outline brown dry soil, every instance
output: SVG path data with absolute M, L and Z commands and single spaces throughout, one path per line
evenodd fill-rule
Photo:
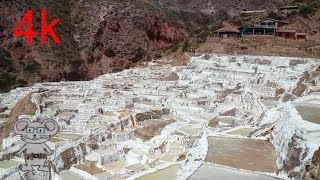
M 318 47 L 320 44 L 319 42 L 315 42 L 311 40 L 303 41 L 305 40 L 292 40 L 270 36 L 246 36 L 242 38 L 225 38 L 209 37 L 205 43 L 201 44 L 199 48 L 196 51 L 196 53 L 215 53 L 230 54 L 253 55 L 276 56 L 281 56 L 304 57 L 320 57 L 320 51 L 313 47 Z
M 97 174 L 104 173 L 102 172 L 104 171 L 99 168 L 95 166 L 90 167 L 90 166 L 84 164 L 81 164 L 74 166 L 76 168 L 89 173 L 92 175 Z
M 5 137 L 9 137 L 8 136 L 11 131 L 13 131 L 16 120 L 20 115 L 34 115 L 36 111 L 36 106 L 31 101 L 31 95 L 32 95 L 31 93 L 29 94 L 17 102 L 16 104 L 11 111 L 10 116 L 8 121 L 1 125 L 0 126 L 0 143 Z
M 160 134 L 161 130 L 166 126 L 176 121 L 174 120 L 166 120 L 158 123 L 153 124 L 148 126 L 142 127 L 144 128 L 139 128 L 135 130 L 135 136 L 139 138 L 140 138 L 145 141 L 149 140 L 155 136 Z

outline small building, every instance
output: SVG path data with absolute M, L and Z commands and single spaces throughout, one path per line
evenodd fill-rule
M 279 27 L 283 26 L 284 25 L 288 24 L 287 22 L 283 21 L 276 20 L 274 19 L 270 19 L 268 18 L 263 20 L 259 22 L 258 21 L 258 26 L 265 26 L 272 27 L 276 29 Z
M 244 17 L 258 17 L 263 18 L 267 17 L 268 14 L 266 10 L 255 10 L 249 11 L 245 10 L 241 12 L 240 15 Z
M 281 7 L 280 10 L 280 11 L 288 13 L 294 12 L 298 12 L 300 8 L 298 7 L 300 6 L 283 6 L 285 7 Z
M 240 29 L 242 35 L 274 35 L 275 33 L 276 28 L 275 28 L 271 26 L 242 26 Z
M 299 40 L 306 40 L 306 33 L 296 33 L 296 39 Z
M 286 39 L 296 39 L 296 31 L 294 30 L 290 30 L 278 29 L 276 32 L 276 36 L 285 38 Z
M 241 37 L 241 33 L 239 27 L 237 26 L 228 26 L 224 27 L 215 31 L 214 30 L 215 36 L 222 37 Z

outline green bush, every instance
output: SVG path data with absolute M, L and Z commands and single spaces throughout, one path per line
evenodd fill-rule
M 189 51 L 188 50 L 190 46 L 189 40 L 188 40 L 186 41 L 185 41 L 182 48 L 183 52 Z
M 312 5 L 310 4 L 306 5 L 304 5 L 300 7 L 299 11 L 299 15 L 300 14 L 306 17 L 310 14 L 314 13 L 315 10 L 314 9 Z

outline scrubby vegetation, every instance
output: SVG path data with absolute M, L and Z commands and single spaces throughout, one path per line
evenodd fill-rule
M 299 14 L 300 14 L 306 17 L 307 16 L 310 14 L 312 14 L 314 11 L 314 7 L 310 4 L 305 5 L 301 6 L 299 10 Z
M 24 69 L 24 71 L 29 73 L 32 74 L 36 72 L 38 72 L 39 68 L 40 68 L 40 64 L 38 62 L 34 61 L 31 62 L 33 63 L 28 64 Z
M 211 36 L 212 34 L 212 30 L 208 29 L 204 29 L 202 30 L 193 37 L 198 38 L 199 38 L 202 43 L 206 41 L 207 37 Z
M 1 68 L 6 70 L 10 72 L 14 70 L 14 65 L 12 59 L 10 58 L 10 54 L 2 48 L 0 48 L 0 66 Z
M 174 43 L 168 47 L 166 48 L 165 49 L 166 54 L 167 53 L 171 53 L 175 52 L 179 49 L 180 45 L 180 44 L 176 42 Z
M 302 15 L 304 17 L 308 17 L 309 15 L 313 15 L 320 6 L 320 0 L 295 0 L 294 3 L 296 3 L 300 4 L 299 12 L 298 14 Z M 302 3 L 304 4 L 301 4 Z
M 183 52 L 189 51 L 188 50 L 190 46 L 190 44 L 189 40 L 186 40 L 183 44 L 182 48 Z

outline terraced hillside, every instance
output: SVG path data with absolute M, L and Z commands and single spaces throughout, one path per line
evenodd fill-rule
M 314 118 L 318 114 L 320 103 L 319 70 L 319 63 L 316 59 L 257 56 L 233 56 L 213 54 L 195 57 L 185 66 L 171 66 L 172 60 L 167 58 L 145 63 L 145 67 L 132 68 L 118 73 L 106 74 L 89 81 L 42 83 L 26 88 L 19 88 L 4 94 L 0 94 L 1 124 L 5 125 L 11 122 L 9 116 L 21 99 L 30 99 L 36 110 L 18 116 L 37 121 L 50 117 L 55 119 L 62 130 L 46 143 L 55 153 L 49 157 L 51 173 L 37 171 L 23 172 L 17 168 L 25 162 L 14 153 L 25 143 L 16 135 L 10 132 L 2 141 L 0 156 L 0 178 L 5 179 L 14 179 L 25 178 L 38 179 L 59 178 L 64 180 L 75 179 L 164 179 L 219 179 L 223 177 L 230 179 L 263 179 L 270 180 L 291 178 L 302 179 L 314 179 L 318 178 L 320 133 L 320 121 Z

